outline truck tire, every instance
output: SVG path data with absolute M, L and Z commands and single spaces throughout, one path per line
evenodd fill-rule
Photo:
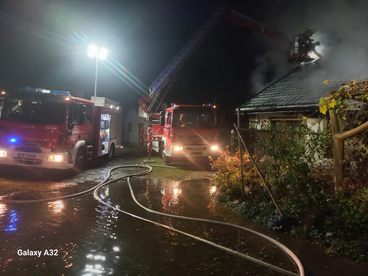
M 115 144 L 111 144 L 108 155 L 109 160 L 113 160 L 115 157 L 115 150 L 116 152 L 115 148 Z
M 165 159 L 164 148 L 164 144 L 162 140 L 161 142 L 161 146 L 160 144 L 161 150 L 160 154 L 161 153 L 160 155 L 162 159 Z
M 159 150 L 158 155 L 162 157 L 163 153 L 163 145 L 164 147 L 163 141 L 159 141 Z
M 171 157 L 167 157 L 163 152 L 163 155 L 162 153 L 163 157 L 165 164 L 170 165 L 172 165 L 172 158 Z
M 87 160 L 86 152 L 84 148 L 79 148 L 76 155 L 76 159 L 75 161 L 74 168 L 77 172 L 81 172 L 82 171 L 86 168 Z

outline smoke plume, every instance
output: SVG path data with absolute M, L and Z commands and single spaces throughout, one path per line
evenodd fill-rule
M 313 37 L 316 41 L 320 41 L 321 45 L 316 48 L 321 53 L 322 57 L 319 62 L 322 68 L 316 76 L 316 81 L 320 82 L 323 79 L 342 81 L 354 79 L 365 79 L 368 75 L 368 1 L 362 0 L 321 0 L 319 1 L 289 1 L 291 4 L 282 12 L 275 15 L 270 15 L 262 21 L 268 25 L 286 34 L 290 39 L 295 34 L 303 32 L 307 28 L 312 28 L 317 30 Z M 254 92 L 264 87 L 267 83 L 267 75 L 268 70 L 272 69 L 274 74 L 274 79 L 286 73 L 291 69 L 291 65 L 287 61 L 287 53 L 285 50 L 287 43 L 282 47 L 275 47 L 269 39 L 266 46 L 269 50 L 262 56 L 257 59 L 257 67 L 252 77 Z

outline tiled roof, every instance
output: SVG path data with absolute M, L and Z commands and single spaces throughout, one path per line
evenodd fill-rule
M 240 107 L 240 111 L 251 112 L 268 112 L 278 110 L 292 111 L 302 109 L 313 109 L 317 108 L 320 98 L 327 95 L 331 91 L 339 87 L 342 82 L 333 82 L 327 85 L 323 83 L 323 78 L 320 65 L 312 63 L 312 64 L 301 65 L 262 90 Z

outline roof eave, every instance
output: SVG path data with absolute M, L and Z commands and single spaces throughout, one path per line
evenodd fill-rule
M 316 104 L 306 104 L 302 105 L 297 105 L 277 106 L 270 106 L 250 107 L 241 107 L 238 109 L 242 112 L 247 113 L 256 113 L 281 112 L 285 112 L 312 111 L 318 109 L 318 105 Z

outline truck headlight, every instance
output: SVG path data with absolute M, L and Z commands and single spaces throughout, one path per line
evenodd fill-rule
M 183 146 L 177 145 L 174 146 L 174 151 L 179 152 L 179 151 L 183 151 Z
M 219 150 L 219 146 L 217 145 L 211 145 L 210 150 L 213 151 L 218 151 Z
M 63 155 L 61 154 L 49 154 L 48 157 L 48 161 L 51 162 L 62 162 L 63 160 Z
M 0 148 L 0 158 L 6 158 L 7 156 L 7 151 L 5 150 L 1 150 Z

